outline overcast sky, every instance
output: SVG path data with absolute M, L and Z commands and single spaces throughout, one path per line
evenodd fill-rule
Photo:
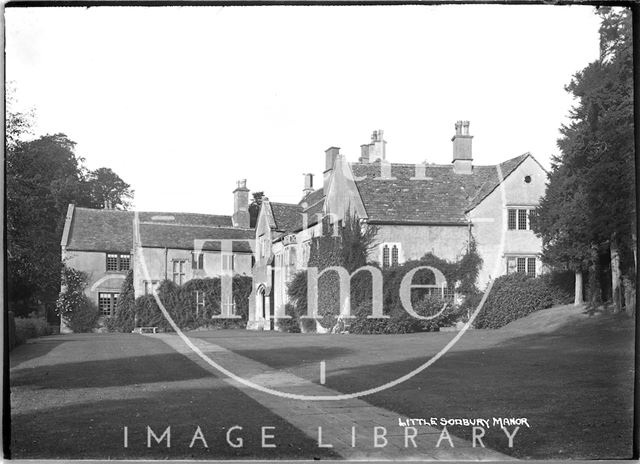
M 301 198 L 304 172 L 316 173 L 316 186 L 320 186 L 326 147 L 339 146 L 350 161 L 357 161 L 362 143 L 368 143 L 373 129 L 384 129 L 389 161 L 450 163 L 455 120 L 470 120 L 475 164 L 493 164 L 529 151 L 547 167 L 550 155 L 557 154 L 558 127 L 565 121 L 573 101 L 563 89 L 574 73 L 598 57 L 598 20 L 592 7 L 581 6 L 449 6 L 273 7 L 179 7 L 7 8 L 6 13 L 6 80 L 15 82 L 20 106 L 36 108 L 36 134 L 64 132 L 76 143 L 89 168 L 110 167 L 135 189 L 135 209 L 232 214 L 234 181 L 245 177 L 251 190 L 264 190 L 272 201 L 297 202 Z

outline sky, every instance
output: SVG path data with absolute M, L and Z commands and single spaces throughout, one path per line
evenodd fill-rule
M 304 173 L 315 173 L 315 187 L 321 186 L 325 149 L 337 145 L 349 161 L 357 161 L 361 144 L 368 143 L 374 130 L 384 129 L 388 161 L 411 163 L 451 163 L 455 121 L 470 120 L 475 165 L 494 164 L 530 151 L 546 168 L 557 149 L 558 130 L 574 102 L 564 88 L 573 74 L 598 57 L 598 19 L 592 7 L 537 5 L 459 5 L 399 6 L 166 7 L 6 8 L 6 79 L 15 85 L 19 109 L 35 108 L 34 135 L 62 132 L 77 143 L 76 150 L 90 168 L 110 167 L 135 189 L 134 208 L 140 210 L 232 214 L 235 180 L 246 179 L 251 191 L 264 191 L 271 201 L 296 203 L 301 199 Z

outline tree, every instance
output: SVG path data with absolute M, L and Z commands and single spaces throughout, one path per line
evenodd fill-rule
M 598 10 L 597 14 L 601 17 L 600 37 L 601 57 L 576 74 L 565 89 L 579 101 L 570 113 L 571 123 L 561 128 L 562 138 L 557 142 L 563 156 L 555 159 L 545 198 L 538 209 L 534 229 L 543 239 L 545 260 L 581 272 L 588 264 L 592 271 L 591 279 L 599 259 L 598 250 L 607 247 L 611 272 L 611 296 L 615 309 L 621 309 L 621 278 L 623 272 L 635 274 L 635 191 L 633 129 L 633 73 L 631 49 L 631 15 L 629 10 L 605 7 Z
M 5 101 L 6 109 L 5 132 L 5 145 L 8 150 L 12 149 L 27 135 L 32 134 L 32 129 L 34 114 L 34 110 L 31 109 L 26 112 L 21 112 L 16 109 L 17 104 L 15 84 L 12 82 L 8 82 L 7 85 Z
M 580 178 L 576 174 L 572 175 L 570 167 L 562 163 L 560 159 L 554 157 L 545 194 L 532 217 L 532 229 L 543 238 L 543 249 L 542 258 L 545 263 L 556 268 L 572 270 L 575 274 L 575 282 L 574 305 L 583 304 L 583 274 L 589 266 L 591 242 L 588 212 L 584 206 L 587 200 Z
M 88 173 L 86 181 L 92 208 L 102 208 L 107 207 L 115 209 L 128 209 L 131 205 L 131 201 L 135 192 L 130 187 L 130 185 L 125 182 L 110 168 L 102 167 Z
M 51 315 L 60 289 L 61 258 L 60 244 L 67 208 L 70 203 L 87 207 L 95 207 L 103 204 L 103 200 L 97 196 L 105 194 L 117 205 L 126 206 L 127 195 L 132 193 L 124 182 L 109 169 L 97 170 L 97 174 L 88 176 L 81 157 L 75 154 L 75 144 L 64 134 L 46 135 L 30 141 L 16 140 L 15 144 L 8 147 L 6 155 L 6 196 L 8 295 L 9 303 L 17 314 L 25 315 L 34 309 L 43 305 Z
M 261 205 L 262 205 L 262 201 L 265 195 L 263 191 L 252 192 L 252 200 L 248 208 L 250 216 L 250 228 L 256 227 L 256 224 Z

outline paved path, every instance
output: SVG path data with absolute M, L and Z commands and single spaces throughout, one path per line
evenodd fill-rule
M 374 406 L 361 399 L 354 399 L 335 401 L 306 401 L 283 398 L 256 390 L 230 378 L 225 378 L 226 382 L 235 387 L 293 425 L 317 442 L 319 427 L 322 431 L 322 444 L 332 444 L 334 451 L 346 459 L 415 459 L 454 460 L 512 460 L 513 458 L 489 449 L 478 446 L 474 448 L 471 442 L 452 436 L 453 448 L 446 439 L 441 441 L 440 447 L 436 447 L 441 431 L 435 428 L 423 426 L 417 427 L 418 434 L 413 442 L 405 437 L 406 429 L 398 425 L 399 414 Z M 285 372 L 279 371 L 202 339 L 190 338 L 191 342 L 214 361 L 241 377 L 263 386 L 287 392 L 308 395 L 337 395 L 342 393 Z M 150 334 L 145 336 L 161 339 L 178 352 L 219 377 L 223 375 L 203 360 L 187 346 L 179 336 L 171 334 Z M 386 431 L 386 446 L 374 447 L 374 429 L 382 426 Z M 352 444 L 355 426 L 355 448 Z M 385 441 L 380 439 L 378 443 L 382 445 Z M 379 428 L 377 433 L 382 434 L 383 430 Z

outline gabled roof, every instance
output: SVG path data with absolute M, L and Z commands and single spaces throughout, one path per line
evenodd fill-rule
M 195 239 L 237 239 L 254 238 L 254 229 L 240 229 L 232 227 L 231 216 L 198 214 L 193 213 L 155 212 L 138 212 L 142 246 L 181 249 L 193 249 Z M 69 251 L 89 251 L 130 253 L 133 248 L 133 231 L 134 211 L 83 208 L 70 205 L 67 217 L 62 243 Z M 219 243 L 207 245 L 206 249 L 219 249 Z
M 279 232 L 295 232 L 301 230 L 303 226 L 303 209 L 300 205 L 296 204 L 269 202 L 269 203 L 275 224 L 275 230 Z
M 307 227 L 310 227 L 318 223 L 318 220 L 322 217 L 325 197 L 325 193 L 323 188 L 314 191 L 305 196 L 299 203 L 303 208 L 303 213 L 306 214 L 307 220 Z
M 380 161 L 368 164 L 354 163 L 351 167 L 370 222 L 418 223 L 462 225 L 466 223 L 465 213 L 476 206 L 499 185 L 501 181 L 496 166 L 474 166 L 472 175 L 455 174 L 452 165 L 426 165 L 424 178 L 416 178 L 416 168 L 414 164 L 391 164 L 391 179 L 381 179 Z M 503 179 L 513 172 L 530 154 L 525 154 L 499 164 Z
M 129 253 L 133 247 L 133 221 L 134 213 L 129 211 L 94 209 L 75 207 L 69 209 L 71 217 L 66 218 L 69 224 L 66 242 L 61 244 L 68 250 L 83 251 L 96 251 Z

